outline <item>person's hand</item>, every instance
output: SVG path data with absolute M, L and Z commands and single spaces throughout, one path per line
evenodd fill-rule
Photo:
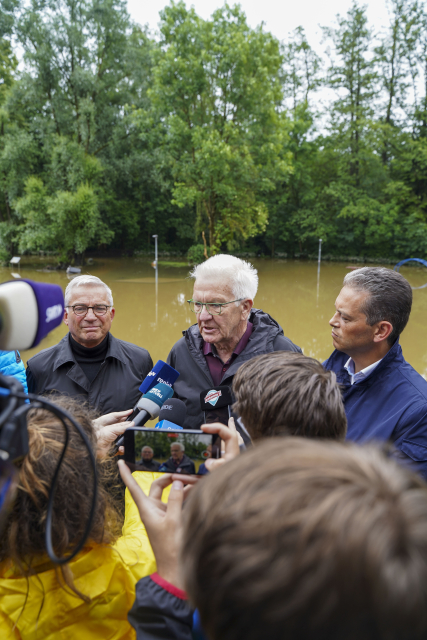
M 148 498 L 144 493 L 132 475 L 125 462 L 121 459 L 118 464 L 122 479 L 128 488 L 137 507 L 142 521 L 145 526 L 156 560 L 158 574 L 164 579 L 178 587 L 183 588 L 179 570 L 179 558 L 182 534 L 182 506 L 184 499 L 184 477 L 176 480 L 177 474 L 164 474 L 152 483 Z M 167 505 L 161 502 L 162 491 L 172 483 Z M 188 477 L 185 477 L 185 482 L 188 482 Z
M 93 420 L 92 423 L 96 431 L 106 426 L 113 425 L 117 423 L 124 422 L 128 416 L 132 413 L 132 409 L 119 412 L 112 412 L 101 416 Z
M 235 458 L 240 454 L 239 443 L 239 435 L 235 426 L 234 418 L 230 416 L 228 423 L 228 427 L 221 423 L 217 423 L 205 424 L 201 426 L 201 430 L 207 433 L 219 435 L 224 444 L 224 448 L 222 451 L 222 457 L 218 459 L 208 458 L 205 462 L 205 467 L 211 472 L 231 460 Z
M 126 429 L 133 426 L 134 422 L 124 422 L 122 421 L 100 427 L 96 432 L 98 440 L 97 443 L 97 456 L 101 458 L 105 457 L 109 454 L 110 450 L 116 439 L 124 433 Z M 106 414 L 106 416 L 101 416 L 101 418 L 105 418 L 109 416 L 118 415 L 121 413 L 125 413 L 129 416 L 129 412 L 122 412 L 115 414 Z M 120 446 L 117 452 L 120 456 L 124 454 L 124 447 Z

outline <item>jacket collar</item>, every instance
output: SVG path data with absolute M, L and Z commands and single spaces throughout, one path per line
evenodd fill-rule
M 358 382 L 357 387 L 365 386 L 368 387 L 388 368 L 397 364 L 401 364 L 404 360 L 399 340 L 397 340 L 371 374 L 365 379 Z M 330 360 L 335 360 L 340 368 L 337 373 L 337 379 L 339 383 L 350 384 L 350 377 L 344 366 L 349 357 L 348 354 L 335 350 L 331 356 Z
M 254 326 L 247 345 L 241 354 L 237 358 L 227 371 L 227 375 L 233 375 L 242 362 L 252 358 L 257 355 L 273 350 L 273 346 L 274 340 L 279 334 L 283 335 L 283 330 L 279 324 L 268 314 L 259 309 L 253 308 L 250 315 L 249 320 Z M 209 370 L 202 350 L 203 344 L 203 340 L 196 323 L 183 332 L 188 348 L 194 359 L 205 372 L 211 378 Z
M 76 363 L 75 357 L 70 344 L 70 334 L 68 333 L 57 345 L 58 348 L 55 360 L 53 364 L 53 369 L 54 371 L 64 364 L 69 362 Z M 124 356 L 122 347 L 120 341 L 109 333 L 109 341 L 106 358 L 115 358 L 125 364 L 127 362 Z

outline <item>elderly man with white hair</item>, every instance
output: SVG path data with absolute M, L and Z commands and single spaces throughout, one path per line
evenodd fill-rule
M 69 332 L 57 345 L 44 350 L 28 360 L 27 379 L 29 392 L 43 394 L 54 391 L 71 396 L 79 396 L 102 414 L 127 410 L 134 406 L 140 397 L 139 386 L 152 367 L 152 360 L 147 350 L 133 344 L 117 339 L 111 335 L 110 330 L 115 313 L 111 289 L 101 280 L 95 276 L 83 275 L 72 279 L 65 290 L 65 302 L 64 321 L 68 326 Z
M 204 421 L 200 405 L 200 392 L 209 388 L 224 385 L 231 386 L 233 378 L 241 364 L 256 356 L 275 351 L 288 351 L 301 352 L 301 349 L 284 336 L 283 330 L 277 322 L 262 310 L 253 308 L 253 303 L 258 287 L 258 277 L 256 269 L 250 263 L 233 256 L 220 254 L 212 257 L 195 267 L 190 275 L 195 280 L 192 298 L 189 302 L 191 310 L 195 313 L 198 322 L 182 333 L 183 337 L 173 347 L 168 357 L 168 363 L 179 371 L 180 376 L 174 385 L 175 396 L 183 400 L 188 408 L 184 428 L 198 429 Z

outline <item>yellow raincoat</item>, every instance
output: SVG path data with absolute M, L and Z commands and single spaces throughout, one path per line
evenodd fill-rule
M 127 614 L 135 600 L 135 584 L 139 579 L 156 571 L 156 565 L 145 529 L 140 520 L 138 511 L 128 491 L 126 491 L 126 515 L 122 535 L 114 546 L 93 544 L 88 546 L 68 565 L 73 573 L 75 587 L 82 593 L 91 597 L 92 601 L 88 604 L 67 588 L 59 586 L 53 566 L 45 556 L 32 564 L 37 574 L 27 578 L 21 575 L 18 568 L 8 561 L 0 564 L 0 640 L 135 640 L 137 634 L 127 621 Z M 147 494 L 156 473 L 134 473 L 135 478 Z

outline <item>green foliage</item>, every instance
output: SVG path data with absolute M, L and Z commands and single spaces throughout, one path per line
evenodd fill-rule
M 389 0 L 390 20 L 376 36 L 368 24 L 365 8 L 354 2 L 347 14 L 323 30 L 327 56 L 323 58 L 312 50 L 301 27 L 282 45 L 261 27 L 251 29 L 240 6 L 225 5 L 205 21 L 182 2 L 172 2 L 161 12 L 160 39 L 131 23 L 123 0 L 2 0 L 0 11 L 0 261 L 17 251 L 53 250 L 61 262 L 81 261 L 86 251 L 108 248 L 121 254 L 150 249 L 153 234 L 158 234 L 159 250 L 186 253 L 190 262 L 201 262 L 205 256 L 200 236 L 206 237 L 211 255 L 221 251 L 253 250 L 262 253 L 314 254 L 320 237 L 326 254 L 395 257 L 427 257 L 427 12 L 420 0 Z M 329 103 L 324 107 L 319 99 L 319 88 L 328 89 Z

